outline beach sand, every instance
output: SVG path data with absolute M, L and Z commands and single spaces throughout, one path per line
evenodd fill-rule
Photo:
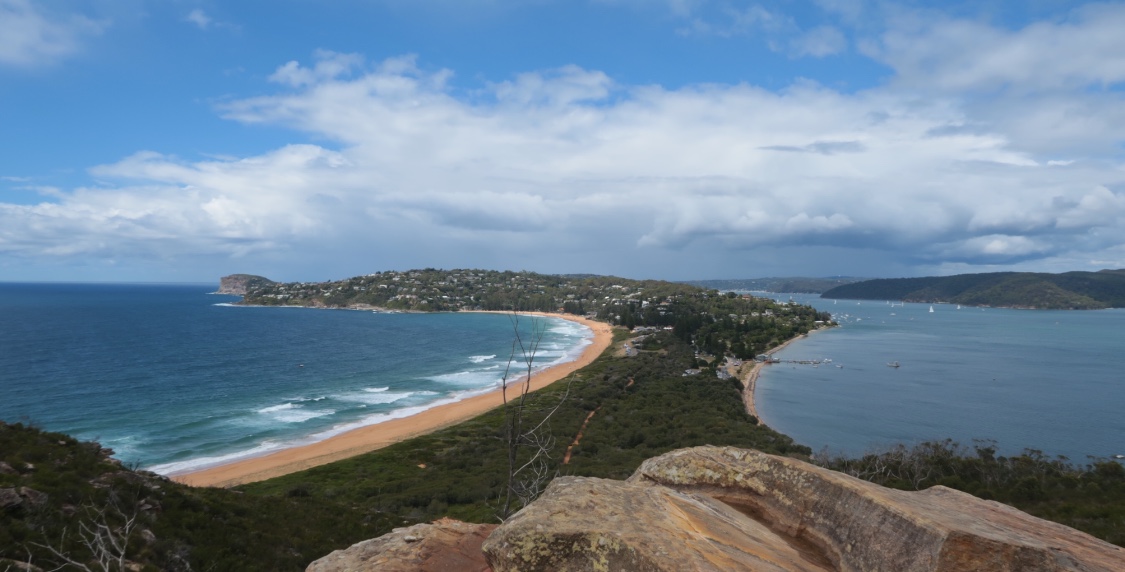
M 414 415 L 356 429 L 313 444 L 286 449 L 259 457 L 250 458 L 189 473 L 168 475 L 174 480 L 192 486 L 226 487 L 269 479 L 362 454 L 417 436 L 425 434 L 469 420 L 503 404 L 502 393 L 498 390 L 450 404 L 429 409 Z M 577 370 L 590 364 L 611 345 L 613 336 L 611 325 L 571 315 L 537 313 L 527 312 L 520 315 L 550 316 L 580 323 L 590 328 L 594 333 L 593 343 L 586 348 L 578 359 L 549 368 L 533 375 L 530 386 L 533 391 L 565 378 Z
M 762 369 L 767 366 L 770 362 L 754 362 L 752 363 L 746 363 L 741 366 L 737 375 L 742 380 L 743 388 L 743 400 L 745 404 L 747 412 L 757 418 L 760 424 L 765 425 L 757 410 L 754 395 L 756 388 L 757 381 Z M 791 339 L 770 350 L 769 353 L 772 354 L 779 352 L 798 340 L 806 338 L 807 336 L 821 330 L 813 330 L 805 334 L 801 335 Z

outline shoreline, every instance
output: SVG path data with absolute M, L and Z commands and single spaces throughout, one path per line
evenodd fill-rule
M 743 372 L 739 372 L 739 377 L 742 382 L 743 388 L 742 396 L 747 413 L 755 417 L 760 425 L 766 426 L 765 422 L 759 414 L 756 405 L 754 393 L 756 389 L 759 376 L 764 367 L 770 364 L 770 362 L 755 362 L 748 371 Z M 769 351 L 771 355 L 785 349 L 793 343 L 806 338 L 812 334 L 821 331 L 822 328 L 812 330 L 805 334 L 802 334 L 786 341 Z
M 269 479 L 363 454 L 418 436 L 430 433 L 474 418 L 503 404 L 502 392 L 497 389 L 456 402 L 431 408 L 407 417 L 398 418 L 354 429 L 318 442 L 289 448 L 259 456 L 183 473 L 174 473 L 166 476 L 180 483 L 198 487 L 227 487 Z M 537 312 L 519 312 L 519 316 L 537 316 L 563 319 L 584 325 L 592 331 L 593 339 L 578 358 L 534 373 L 530 381 L 530 390 L 535 391 L 567 377 L 576 371 L 590 364 L 613 344 L 612 325 L 578 316 Z M 517 378 L 514 384 L 526 383 L 525 375 Z

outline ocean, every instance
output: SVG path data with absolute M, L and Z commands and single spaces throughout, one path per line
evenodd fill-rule
M 0 421 L 25 423 L 102 443 L 124 462 L 164 474 L 184 472 L 324 439 L 351 429 L 410 414 L 495 389 L 512 352 L 513 326 L 508 315 L 475 313 L 398 314 L 361 311 L 232 306 L 238 297 L 211 294 L 213 285 L 35 284 L 0 283 Z M 587 327 L 566 320 L 536 318 L 544 333 L 534 364 L 537 369 L 577 358 L 593 336 Z M 526 336 L 534 319 L 523 315 L 519 323 Z
M 783 363 L 766 366 L 758 382 L 755 404 L 765 424 L 816 450 L 858 455 L 900 443 L 909 444 L 950 438 L 971 448 L 976 440 L 994 440 L 1003 454 L 1016 454 L 1032 448 L 1052 457 L 1061 455 L 1082 466 L 1092 457 L 1108 458 L 1125 453 L 1125 381 L 1121 361 L 1125 355 L 1125 310 L 1073 311 L 1020 310 L 936 304 L 892 304 L 886 301 L 825 300 L 813 295 L 757 294 L 783 300 L 792 299 L 832 313 L 842 326 L 809 335 L 776 354 L 782 360 L 822 360 L 818 365 Z

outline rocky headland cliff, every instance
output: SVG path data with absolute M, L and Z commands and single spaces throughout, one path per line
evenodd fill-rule
M 245 296 L 249 290 L 274 285 L 273 281 L 261 276 L 245 274 L 235 274 L 222 277 L 220 280 L 220 285 L 217 294 L 225 294 Z
M 308 572 L 379 570 L 448 570 L 454 562 L 457 570 L 531 571 L 566 570 L 725 571 L 729 570 L 792 571 L 1116 571 L 1125 570 L 1125 550 L 1065 526 L 1035 518 L 1016 509 L 940 486 L 915 493 L 893 490 L 789 458 L 736 448 L 699 447 L 676 451 L 648 460 L 626 481 L 573 477 L 556 478 L 540 498 L 502 525 L 474 525 L 447 520 L 407 527 L 329 555 L 309 565 Z

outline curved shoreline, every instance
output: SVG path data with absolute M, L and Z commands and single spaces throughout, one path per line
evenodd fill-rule
M 755 393 L 759 376 L 764 367 L 771 362 L 754 362 L 752 366 L 748 370 L 738 372 L 743 385 L 743 390 L 742 394 L 747 413 L 755 417 L 761 425 L 766 426 L 764 421 L 759 414 L 756 406 Z M 785 349 L 791 344 L 799 340 L 806 338 L 813 333 L 820 331 L 820 329 L 815 329 L 790 339 L 769 351 L 771 355 Z
M 457 402 L 428 409 L 411 416 L 399 418 L 355 429 L 312 444 L 294 447 L 266 454 L 190 472 L 168 475 L 175 481 L 192 486 L 228 487 L 272 478 L 326 464 L 372 451 L 418 436 L 469 420 L 503 404 L 502 392 L 498 389 Z M 612 344 L 612 325 L 576 316 L 550 313 L 522 312 L 518 315 L 559 318 L 581 324 L 591 329 L 594 338 L 577 359 L 556 365 L 533 374 L 530 384 L 531 391 L 538 390 L 566 377 L 591 363 Z

